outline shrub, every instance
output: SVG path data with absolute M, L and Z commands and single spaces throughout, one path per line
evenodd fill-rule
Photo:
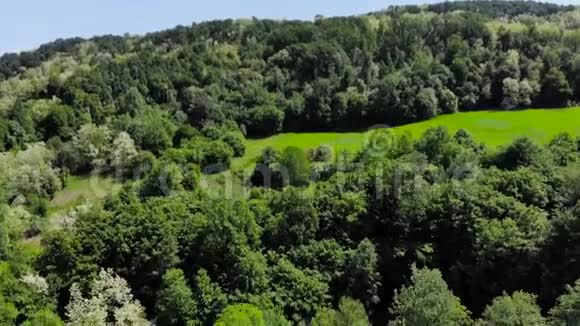
M 245 153 L 246 148 L 245 147 L 242 137 L 232 133 L 227 133 L 222 139 L 223 142 L 230 146 L 234 153 L 234 157 L 242 157 Z

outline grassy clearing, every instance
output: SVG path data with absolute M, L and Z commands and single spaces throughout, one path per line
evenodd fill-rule
M 518 137 L 527 136 L 540 143 L 545 143 L 557 134 L 566 131 L 576 136 L 580 136 L 580 107 L 565 109 L 509 111 L 484 111 L 460 113 L 440 116 L 431 120 L 393 128 L 396 133 L 410 132 L 413 137 L 419 137 L 426 130 L 431 127 L 444 126 L 448 128 L 450 132 L 454 132 L 462 128 L 467 130 L 478 140 L 493 148 L 505 144 L 509 143 Z M 296 146 L 304 150 L 314 148 L 320 145 L 328 145 L 336 152 L 341 150 L 356 151 L 360 149 L 366 141 L 368 132 L 354 132 L 342 133 L 327 132 L 323 133 L 286 133 L 263 139 L 251 140 L 246 140 L 246 156 L 234 159 L 231 172 L 208 176 L 204 179 L 205 187 L 219 194 L 226 195 L 242 193 L 242 179 L 238 172 L 246 168 L 253 168 L 253 164 L 259 157 L 263 149 L 269 146 L 281 150 L 288 146 Z M 86 201 L 94 202 L 119 189 L 120 185 L 115 183 L 112 179 L 99 177 L 71 177 L 66 188 L 57 194 L 50 204 L 50 216 L 57 216 L 71 208 Z
M 95 203 L 103 199 L 108 195 L 116 192 L 121 189 L 121 185 L 117 183 L 111 178 L 106 178 L 98 176 L 88 176 L 84 177 L 70 176 L 67 181 L 67 186 L 56 194 L 49 204 L 48 211 L 48 219 L 43 227 L 43 231 L 55 230 L 60 228 L 65 220 L 65 215 L 68 211 L 77 206 L 86 203 Z M 21 242 L 22 248 L 32 255 L 38 255 L 41 249 L 42 233 L 33 237 L 25 239 Z
M 120 185 L 116 183 L 110 178 L 105 178 L 97 176 L 79 177 L 73 176 L 68 179 L 66 187 L 55 195 L 49 206 L 49 215 L 57 215 L 85 202 L 95 202 L 100 200 L 107 196 L 108 194 L 113 193 L 119 189 Z
M 396 133 L 409 132 L 415 137 L 419 137 L 424 131 L 431 127 L 446 126 L 452 133 L 462 128 L 467 130 L 479 141 L 491 147 L 495 147 L 508 143 L 521 136 L 527 136 L 540 143 L 545 143 L 558 133 L 566 131 L 576 136 L 580 136 L 580 107 L 564 109 L 540 109 L 516 111 L 489 111 L 467 112 L 440 116 L 431 120 L 394 128 Z M 277 149 L 282 149 L 288 146 L 296 146 L 305 150 L 313 148 L 323 144 L 330 146 L 336 151 L 344 150 L 355 151 L 360 149 L 366 140 L 367 132 L 353 133 L 286 133 L 263 139 L 246 141 L 246 155 L 233 161 L 233 170 L 239 170 L 250 167 L 257 159 L 265 147 L 271 146 Z

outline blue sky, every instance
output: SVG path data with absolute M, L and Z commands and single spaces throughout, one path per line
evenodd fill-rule
M 41 0 L 8 0 L 3 2 L 0 14 L 0 53 L 20 51 L 32 49 L 44 43 L 57 39 L 77 36 L 86 37 L 105 34 L 139 34 L 169 28 L 179 24 L 188 25 L 192 22 L 223 18 L 242 18 L 255 16 L 261 18 L 311 19 L 317 14 L 328 16 L 360 14 L 385 8 L 392 4 L 411 3 L 432 3 L 438 0 L 293 0 L 289 1 L 269 0 L 57 0 L 53 1 Z M 578 3 L 580 0 L 561 0 L 568 3 Z

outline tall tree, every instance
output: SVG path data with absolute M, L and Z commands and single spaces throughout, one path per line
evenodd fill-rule
M 393 326 L 400 325 L 468 325 L 470 322 L 469 313 L 465 307 L 461 305 L 459 298 L 455 297 L 446 284 L 438 270 L 420 269 L 413 267 L 410 285 L 404 287 L 395 293 L 394 301 L 390 311 L 394 318 L 389 324 Z
M 487 324 L 503 326 L 512 325 L 538 325 L 536 326 L 546 325 L 546 322 L 541 313 L 540 307 L 536 303 L 536 297 L 521 291 L 517 291 L 510 296 L 506 294 L 498 298 L 494 299 L 493 303 L 487 307 L 483 315 L 483 318 Z

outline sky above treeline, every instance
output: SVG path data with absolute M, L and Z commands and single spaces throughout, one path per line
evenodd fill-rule
M 81 37 L 109 34 L 121 35 L 126 33 L 141 34 L 207 20 L 230 18 L 248 18 L 252 17 L 280 19 L 299 19 L 310 20 L 319 14 L 326 16 L 340 16 L 366 13 L 383 9 L 391 5 L 432 3 L 441 2 L 437 0 L 297 0 L 290 1 L 262 0 L 124 0 L 59 0 L 55 1 L 37 0 L 19 0 L 3 2 L 0 14 L 0 53 L 15 52 L 33 49 L 44 43 L 52 41 L 58 38 Z M 568 4 L 580 4 L 580 0 L 555 0 L 550 2 Z

